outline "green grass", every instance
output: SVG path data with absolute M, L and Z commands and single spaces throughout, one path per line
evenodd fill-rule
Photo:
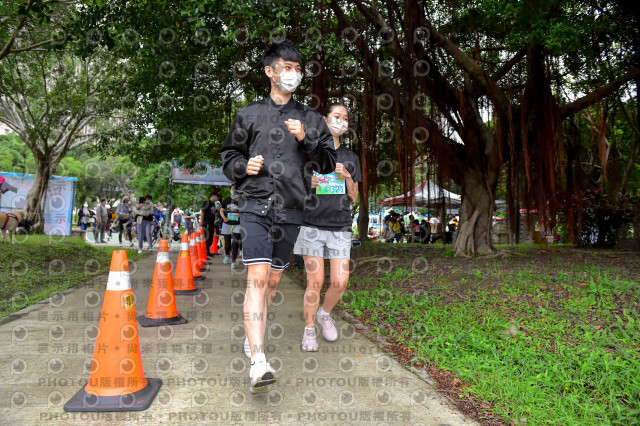
M 41 235 L 29 235 L 27 236 L 14 236 L 15 244 L 4 244 L 0 246 L 3 260 L 0 264 L 0 317 L 1 318 L 78 284 L 90 280 L 97 275 L 108 272 L 112 251 L 117 248 L 90 245 L 78 238 L 64 237 L 52 237 Z M 141 256 L 134 250 L 127 250 L 128 259 L 135 260 Z
M 410 349 L 415 356 L 408 362 L 433 365 L 454 372 L 465 385 L 459 389 L 459 397 L 473 396 L 490 403 L 494 414 L 508 422 L 518 423 L 526 418 L 526 424 L 581 425 L 603 424 L 622 425 L 640 424 L 640 287 L 637 281 L 621 277 L 617 269 L 552 259 L 552 266 L 542 270 L 532 261 L 519 259 L 517 265 L 496 261 L 484 263 L 466 261 L 466 275 L 459 281 L 461 288 L 477 284 L 473 291 L 451 295 L 446 281 L 439 281 L 425 291 L 413 293 L 406 286 L 407 280 L 415 279 L 416 272 L 401 267 L 381 276 L 359 277 L 357 269 L 341 302 L 342 308 L 357 316 L 383 336 Z M 521 333 L 513 337 L 500 334 L 513 323 Z M 460 259 L 450 259 L 450 269 L 455 271 Z M 448 257 L 449 253 L 440 253 L 433 256 Z M 484 279 L 496 285 L 483 285 Z

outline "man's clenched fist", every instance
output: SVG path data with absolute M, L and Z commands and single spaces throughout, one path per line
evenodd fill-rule
M 263 155 L 259 155 L 255 157 L 251 157 L 248 161 L 246 169 L 248 175 L 257 175 L 263 164 L 264 160 L 265 159 L 261 156 Z
M 289 119 L 285 122 L 285 123 L 288 129 L 298 140 L 298 141 L 302 141 L 304 139 L 305 135 L 305 127 L 299 120 Z

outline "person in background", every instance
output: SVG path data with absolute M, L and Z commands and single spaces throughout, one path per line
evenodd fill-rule
M 89 208 L 88 202 L 86 200 L 82 207 L 78 212 L 79 222 L 81 230 L 85 231 L 89 227 L 90 223 L 90 219 L 95 216 L 95 212 Z
M 153 241 L 157 241 L 159 238 L 163 237 L 162 230 L 162 226 L 165 220 L 165 216 L 163 210 L 163 205 L 159 203 L 158 205 L 154 206 L 153 215 L 152 227 Z
M 151 196 L 139 197 L 139 203 L 134 207 L 133 211 L 136 216 L 138 240 L 139 249 L 137 253 L 142 253 L 144 240 L 146 239 L 148 246 L 147 251 L 150 251 L 152 242 L 151 237 L 151 222 L 153 215 L 153 206 L 151 202 Z
M 107 222 L 109 218 L 108 211 L 106 207 L 106 198 L 102 198 L 98 206 L 96 214 L 97 229 L 95 234 L 96 236 L 95 243 L 105 243 L 105 235 Z
M 384 216 L 382 224 L 384 228 L 385 225 L 389 225 L 390 220 L 393 216 L 395 213 L 392 209 L 388 211 L 387 215 Z
M 437 233 L 437 226 L 440 222 L 440 221 L 435 215 L 431 215 L 429 221 L 429 223 L 431 227 L 431 233 Z
M 225 256 L 222 263 L 227 264 L 229 261 L 229 256 L 232 256 L 231 268 L 236 269 L 236 261 L 238 254 L 241 237 L 239 230 L 235 229 L 240 223 L 240 215 L 238 206 L 235 197 L 235 185 L 231 185 L 230 190 L 230 196 L 223 200 L 219 212 L 223 221 L 222 230 L 222 234 L 224 238 L 224 246 Z
M 131 248 L 134 245 L 132 236 L 133 220 L 132 216 L 133 210 L 131 206 L 129 196 L 125 195 L 122 200 L 116 209 L 116 213 L 117 217 L 119 232 L 119 244 L 122 245 L 122 237 L 125 232 L 129 239 Z
M 425 244 L 430 242 L 430 228 L 429 224 L 426 219 L 422 219 L 421 224 L 420 222 L 421 231 L 421 235 L 424 234 L 425 236 L 424 241 L 423 239 L 422 243 Z
M 404 215 L 403 214 L 399 214 L 398 216 L 398 220 L 400 227 L 400 231 L 401 237 L 400 241 L 401 243 L 404 239 L 407 233 Z
M 184 218 L 185 228 L 189 234 L 190 233 L 193 232 L 194 228 L 195 215 L 193 211 L 192 207 L 189 207 L 185 209 L 184 214 Z
M 220 215 L 219 211 L 221 207 L 221 202 L 222 200 L 219 193 L 218 192 L 218 197 L 216 201 L 214 202 L 215 204 L 215 213 L 214 226 L 216 234 L 217 235 L 221 235 L 221 232 L 223 221 Z M 222 240 L 220 237 L 218 240 L 219 248 L 223 247 L 222 246 Z
M 392 228 L 396 218 L 390 217 L 385 225 L 384 225 L 382 234 L 381 235 L 381 241 L 382 241 L 386 243 L 392 243 L 395 237 L 395 234 Z
M 210 250 L 213 241 L 213 237 L 217 234 L 216 225 L 215 220 L 216 222 L 217 211 L 221 207 L 216 207 L 216 205 L 221 206 L 219 201 L 220 197 L 218 190 L 214 189 L 210 195 L 209 199 L 204 202 L 201 208 L 201 221 L 206 233 L 206 243 L 207 255 L 208 257 L 213 255 Z
M 159 203 L 158 205 L 154 206 L 154 209 L 153 214 L 155 219 L 160 223 L 164 221 L 165 219 L 165 215 L 163 211 L 163 205 Z
M 395 242 L 399 243 L 402 242 L 402 228 L 400 222 L 400 218 L 398 214 L 391 219 L 391 222 L 390 227 L 394 234 L 394 236 Z
M 451 215 L 450 218 L 449 223 L 448 221 L 449 230 L 452 234 L 452 236 L 455 232 L 458 226 L 458 222 L 455 216 L 456 215 Z
M 426 242 L 425 241 L 425 240 L 427 236 L 426 230 L 423 229 L 420 225 L 420 224 L 419 220 L 415 219 L 414 218 L 412 225 L 412 234 L 413 242 L 420 243 Z
M 177 223 L 179 227 L 183 225 L 183 211 L 177 206 L 176 206 L 172 213 L 171 219 L 173 223 Z

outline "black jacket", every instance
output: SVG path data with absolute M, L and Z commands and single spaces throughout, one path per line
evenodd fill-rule
M 310 193 L 306 178 L 315 170 L 321 173 L 331 173 L 335 170 L 336 156 L 332 136 L 321 115 L 317 112 L 292 99 L 286 105 L 277 105 L 268 97 L 260 101 L 250 104 L 238 112 L 221 150 L 224 174 L 235 183 L 239 210 L 265 216 L 270 208 L 274 210 L 276 223 L 302 224 L 305 197 Z M 299 120 L 306 126 L 305 137 L 301 142 L 288 131 L 285 121 L 290 118 Z M 262 154 L 264 161 L 258 175 L 247 175 L 246 166 L 249 158 Z

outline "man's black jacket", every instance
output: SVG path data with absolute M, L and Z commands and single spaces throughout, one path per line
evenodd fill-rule
M 292 99 L 285 105 L 277 105 L 268 97 L 260 101 L 250 104 L 238 112 L 221 150 L 224 174 L 236 184 L 238 206 L 241 212 L 250 212 L 264 216 L 270 208 L 274 210 L 276 222 L 281 223 L 301 224 L 303 219 L 304 199 L 310 193 L 309 178 L 314 170 L 320 173 L 331 173 L 335 170 L 336 154 L 333 145 L 333 138 L 322 116 L 314 110 Z M 289 119 L 299 120 L 306 126 L 305 137 L 301 142 L 289 131 L 284 122 Z M 262 154 L 264 161 L 258 175 L 247 175 L 246 170 L 248 159 Z

